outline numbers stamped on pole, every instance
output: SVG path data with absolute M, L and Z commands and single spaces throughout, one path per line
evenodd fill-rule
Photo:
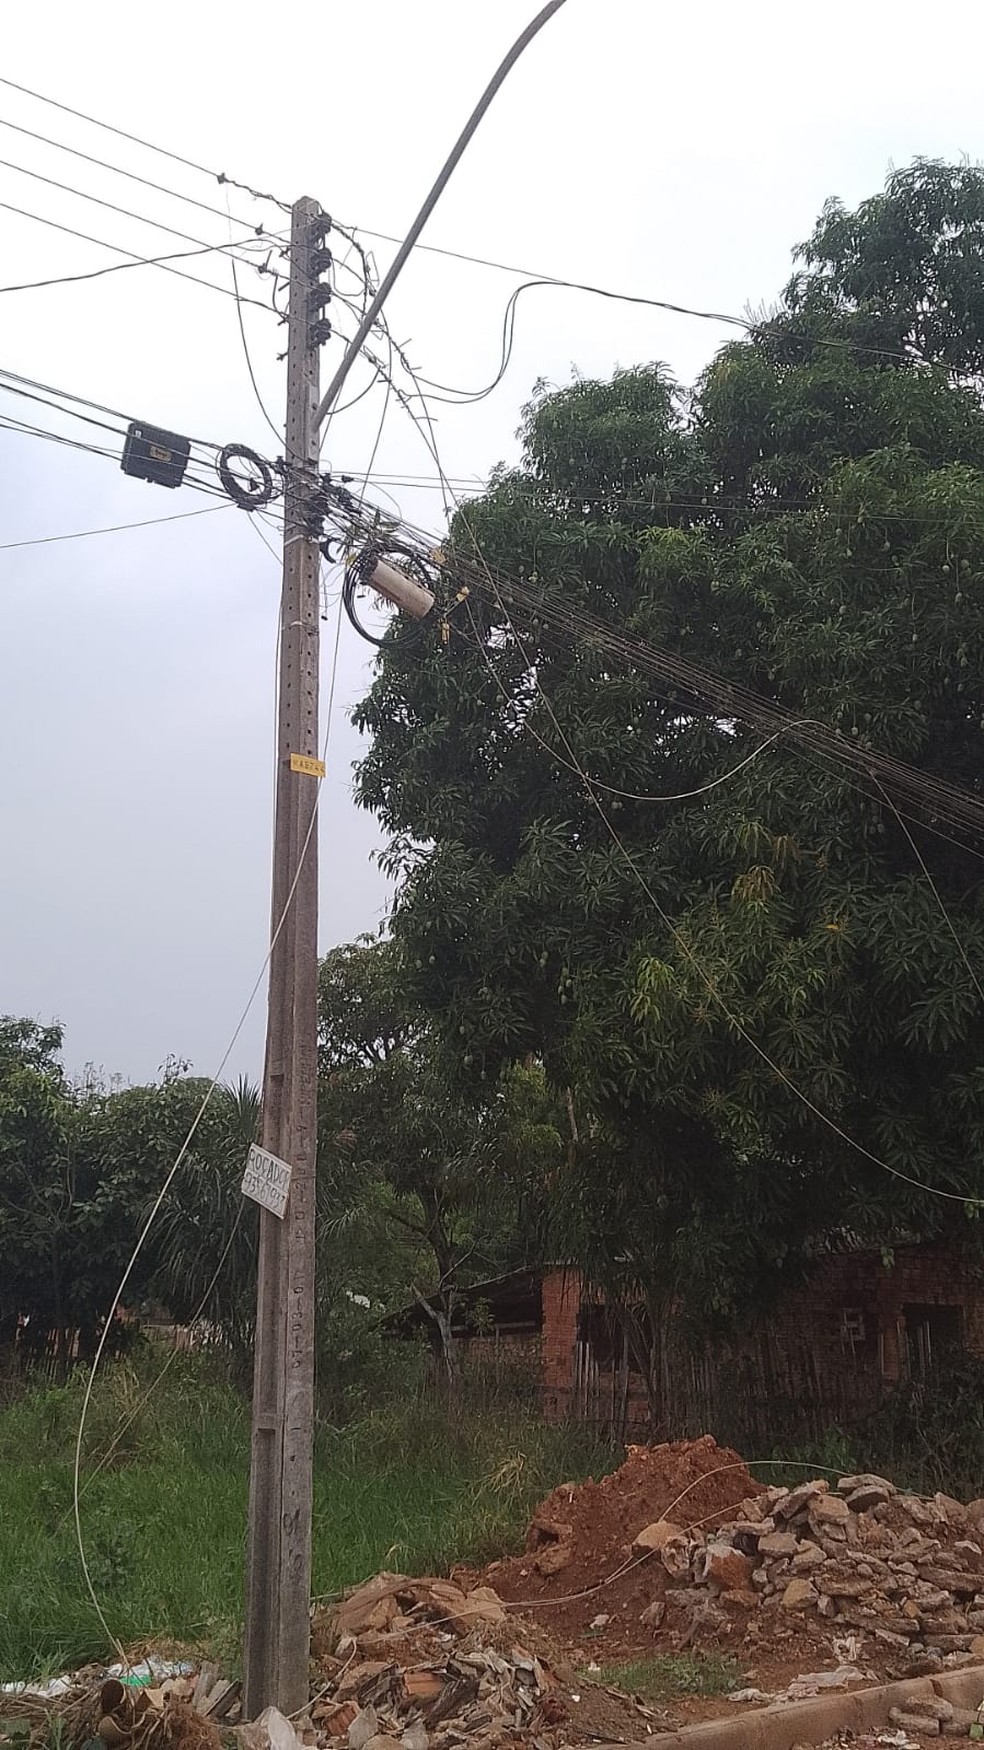
M 289 757 L 290 770 L 324 779 L 326 769 L 324 761 L 316 757 L 295 753 L 291 753 Z
M 280 1219 L 284 1219 L 289 1193 L 292 1169 L 290 1165 L 254 1144 L 249 1151 L 241 1187 L 241 1192 Z

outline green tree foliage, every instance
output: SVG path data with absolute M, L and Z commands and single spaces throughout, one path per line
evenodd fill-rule
M 909 826 L 937 889 L 927 882 L 903 825 L 883 796 L 782 739 L 735 772 L 762 736 L 539 618 L 512 613 L 481 587 L 454 610 L 451 642 L 426 645 L 395 630 L 357 720 L 374 738 L 360 775 L 360 797 L 382 817 L 402 884 L 394 928 L 416 995 L 465 1069 L 494 1081 L 504 1065 L 540 1053 L 554 1088 L 577 1088 L 582 1146 L 570 1154 L 555 1207 L 570 1249 L 600 1274 L 679 1299 L 702 1324 L 766 1293 L 842 1230 L 877 1241 L 895 1234 L 965 1233 L 984 1187 L 984 1006 L 972 968 L 984 968 L 983 843 L 956 843 L 927 810 Z M 977 380 L 984 337 L 984 174 L 916 163 L 853 214 L 828 205 L 773 318 L 720 353 L 688 396 L 653 365 L 535 395 L 524 416 L 522 460 L 455 520 L 453 546 L 550 598 L 688 658 L 852 739 L 978 791 L 984 764 L 984 423 Z
M 63 1028 L 57 1023 L 44 1026 L 30 1018 L 2 1016 L 0 1020 L 0 1072 L 6 1073 L 16 1068 L 36 1070 L 60 1080 L 61 1072 L 59 1057 L 63 1042 Z
M 61 1029 L 10 1017 L 0 1020 L 0 1237 L 4 1259 L 0 1290 L 0 1331 L 9 1342 L 23 1319 L 18 1348 L 26 1359 L 52 1354 L 64 1370 L 75 1345 L 83 1357 L 89 1354 L 113 1302 L 143 1223 L 191 1128 L 208 1084 L 172 1065 L 156 1085 L 118 1089 L 68 1083 L 60 1065 Z M 163 1298 L 176 1318 L 212 1317 L 232 1335 L 246 1323 L 255 1248 L 255 1225 L 237 1192 L 243 1161 L 259 1120 L 256 1089 L 216 1089 L 127 1285 L 126 1305 L 132 1312 L 148 1297 Z M 212 1295 L 206 1293 L 221 1256 L 227 1263 Z
M 536 1065 L 518 1066 L 467 1100 L 449 1077 L 429 1016 L 407 999 L 405 969 L 393 943 L 367 940 L 330 953 L 321 967 L 319 1109 L 317 1331 L 323 1400 L 338 1414 L 354 1404 L 372 1368 L 385 1370 L 382 1316 L 419 1298 L 431 1303 L 450 1363 L 452 1313 L 460 1286 L 537 1256 L 547 1176 L 562 1158 L 558 1113 Z M 132 1258 L 135 1241 L 180 1155 L 179 1165 L 126 1283 L 125 1306 L 131 1313 L 160 1304 L 178 1321 L 208 1320 L 249 1367 L 255 1308 L 257 1211 L 239 1192 L 245 1156 L 260 1130 L 260 1093 L 249 1083 L 213 1089 L 175 1061 L 154 1084 L 132 1087 L 70 1086 L 59 1065 L 60 1030 L 9 1019 L 0 1022 L 0 1233 L 5 1259 L 0 1308 L 8 1339 L 24 1315 L 44 1354 L 53 1346 L 64 1365 L 75 1347 L 88 1355 Z
M 0 1237 L 4 1260 L 0 1291 L 0 1327 L 9 1342 L 23 1319 L 18 1348 L 25 1359 L 51 1355 L 64 1371 L 77 1335 L 80 1354 L 89 1353 L 113 1298 L 129 1254 L 130 1235 L 146 1195 L 146 1175 L 140 1161 L 130 1162 L 125 1173 L 99 1143 L 101 1112 L 114 1097 L 68 1083 L 58 1059 L 62 1030 L 7 1016 L 0 1024 Z
M 19 1316 L 34 1316 L 34 1329 L 25 1326 L 23 1340 L 26 1347 L 39 1329 L 45 1336 L 52 1327 L 64 1327 L 76 1306 L 72 1286 L 79 1257 L 75 1234 L 77 1198 L 77 1109 L 57 1061 L 63 1034 L 58 1026 L 43 1028 L 31 1021 L 8 1016 L 0 1020 L 0 1238 L 5 1261 L 0 1284 L 0 1326 L 7 1341 L 14 1337 Z M 64 1366 L 65 1344 L 62 1338 L 59 1356 Z
M 429 1309 L 449 1376 L 454 1374 L 453 1314 L 460 1287 L 538 1257 L 547 1181 L 563 1155 L 558 1110 L 536 1065 L 520 1065 L 467 1095 L 456 1081 L 430 1018 L 406 999 L 407 973 L 399 947 L 388 939 L 364 940 L 332 951 L 322 963 L 320 989 L 321 1043 L 320 1176 L 336 1212 L 327 1214 L 328 1243 L 344 1242 L 350 1267 L 358 1259 L 361 1293 L 404 1305 L 414 1297 Z
M 850 213 L 837 199 L 828 202 L 809 242 L 802 247 L 803 270 L 795 275 L 785 293 L 789 311 L 805 320 L 805 333 L 815 332 L 817 321 L 872 347 L 902 350 L 920 361 L 942 365 L 963 378 L 979 378 L 984 367 L 984 289 L 978 272 L 984 246 L 984 184 L 979 167 L 919 160 L 891 175 L 885 190 Z
M 135 1205 L 144 1217 L 149 1200 L 159 1192 L 198 1118 L 193 1137 L 148 1236 L 147 1254 L 136 1280 L 147 1298 L 161 1302 L 178 1322 L 208 1321 L 229 1342 L 243 1351 L 250 1345 L 254 1320 L 257 1208 L 241 1197 L 240 1186 L 248 1149 L 259 1136 L 260 1098 L 258 1089 L 244 1077 L 235 1086 L 216 1087 L 199 1119 L 198 1115 L 209 1085 L 205 1079 L 187 1076 L 175 1065 L 155 1084 L 126 1089 L 108 1097 L 94 1118 L 93 1146 L 119 1179 L 133 1174 L 144 1188 L 142 1198 L 135 1196 Z M 132 1219 L 128 1229 L 131 1247 L 136 1236 Z

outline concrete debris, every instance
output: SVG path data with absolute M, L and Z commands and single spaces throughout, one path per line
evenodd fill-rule
M 309 1713 L 318 1743 L 341 1750 L 456 1750 L 467 1741 L 470 1750 L 509 1750 L 520 1744 L 546 1750 L 599 1739 L 641 1740 L 662 1717 L 639 1702 L 589 1685 L 558 1657 L 552 1661 L 538 1655 L 536 1631 L 508 1614 L 492 1587 L 474 1583 L 468 1591 L 448 1580 L 385 1575 L 355 1589 L 314 1619 L 311 1651 L 327 1677 Z M 611 1620 L 607 1611 L 594 1617 L 594 1632 L 602 1632 Z M 380 1629 L 377 1606 L 387 1600 L 387 1627 Z M 367 1625 L 354 1639 L 350 1630 L 355 1620 Z M 293 1750 L 276 1744 L 243 1750 Z M 606 1704 L 600 1722 L 597 1711 L 598 1697 Z
M 672 1588 L 654 1582 L 655 1599 L 667 1609 L 644 1608 L 635 1619 L 676 1636 L 675 1644 L 690 1645 L 694 1624 L 715 1630 L 725 1609 L 725 1635 L 741 1632 L 739 1617 L 745 1612 L 746 1636 L 757 1644 L 779 1630 L 783 1612 L 802 1624 L 818 1619 L 818 1627 L 852 1649 L 855 1659 L 862 1646 L 874 1644 L 899 1659 L 900 1674 L 915 1676 L 984 1660 L 984 1498 L 966 1506 L 940 1493 L 929 1499 L 900 1493 L 888 1478 L 868 1473 L 841 1477 L 834 1488 L 821 1479 L 790 1488 L 773 1487 L 740 1502 L 732 1519 L 719 1522 L 712 1534 L 659 1520 L 642 1528 L 630 1547 L 638 1559 L 649 1553 L 663 1567 L 672 1550 Z M 970 1725 L 937 1718 L 927 1732 L 966 1735 Z M 908 1717 L 897 1724 L 903 1734 L 914 1730 Z M 775 1630 L 767 1626 L 769 1612 L 777 1613 Z
M 255 1721 L 237 1728 L 236 1737 L 243 1750 L 303 1750 L 303 1743 L 290 1720 L 276 1708 L 271 1706 L 264 1710 Z
M 802 1578 L 792 1578 L 783 1591 L 781 1602 L 784 1610 L 791 1611 L 803 1610 L 818 1603 L 818 1592 L 809 1580 Z
M 926 1736 L 940 1736 L 940 1725 L 937 1720 L 918 1714 L 910 1714 L 894 1707 L 890 1713 L 891 1723 L 907 1734 L 917 1734 L 921 1737 Z
M 872 1674 L 853 1665 L 840 1665 L 834 1670 L 806 1673 L 796 1678 L 782 1691 L 768 1693 L 754 1687 L 747 1687 L 733 1691 L 727 1696 L 730 1703 L 754 1703 L 758 1705 L 772 1705 L 805 1700 L 826 1692 L 848 1689 L 853 1683 L 862 1683 L 870 1680 Z
M 872 1674 L 852 1664 L 839 1666 L 831 1671 L 805 1673 L 793 1680 L 777 1699 L 781 1701 L 799 1701 L 828 1691 L 846 1689 L 853 1683 L 861 1683 L 871 1679 Z
M 704 1547 L 697 1550 L 694 1557 L 694 1575 L 698 1582 L 708 1585 L 715 1593 L 741 1591 L 749 1585 L 755 1564 L 752 1558 L 744 1554 L 726 1539 L 714 1539 Z

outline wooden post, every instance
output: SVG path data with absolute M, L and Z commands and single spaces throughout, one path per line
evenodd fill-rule
M 309 1637 L 314 1409 L 315 1174 L 317 1125 L 318 727 L 319 653 L 319 547 L 308 530 L 310 496 L 318 481 L 319 350 L 312 326 L 312 249 L 320 244 L 318 203 L 304 198 L 292 208 L 288 359 L 283 584 L 281 613 L 277 776 L 268 1021 L 263 1097 L 263 1147 L 292 1167 L 290 1190 L 284 1219 L 261 1209 L 254 1376 L 246 1611 L 244 1712 L 251 1719 L 271 1704 L 290 1714 L 306 1705 L 309 1693 Z

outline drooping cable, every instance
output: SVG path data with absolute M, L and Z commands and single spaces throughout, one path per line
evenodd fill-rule
M 235 258 L 230 260 L 236 303 L 237 321 L 246 365 L 253 392 L 263 418 L 279 444 L 283 445 L 284 437 L 283 431 L 278 428 L 268 411 L 260 391 L 253 365 L 246 333 Z
M 172 266 L 173 256 L 147 256 L 66 225 L 32 211 L 0 200 L 0 209 L 41 224 L 62 233 L 107 249 L 128 259 L 125 265 L 151 266 L 221 295 L 231 297 L 235 295 L 231 289 Z M 265 312 L 269 312 L 270 306 L 260 300 L 251 298 L 244 294 L 243 301 L 254 305 Z M 214 245 L 215 252 L 225 251 L 229 245 Z M 200 253 L 212 253 L 212 246 L 201 249 Z M 84 276 L 67 276 L 72 278 Z
M 791 728 L 797 713 L 739 684 L 709 673 L 667 651 L 624 633 L 567 602 L 557 594 L 534 588 L 515 579 L 502 577 L 495 584 L 502 597 L 539 627 L 552 627 L 559 635 L 623 664 L 636 667 L 660 681 L 677 705 L 747 722 L 769 733 L 783 727 L 811 759 L 846 772 L 852 786 L 871 796 L 871 774 L 877 774 L 898 796 L 927 816 L 979 834 L 984 826 L 984 796 L 946 781 L 872 748 L 863 746 L 827 726 Z M 452 589 L 462 584 L 489 595 L 488 570 L 457 553 L 440 562 Z M 441 546 L 440 537 L 417 530 L 404 520 L 401 538 L 416 537 L 425 559 Z M 371 534 L 371 521 L 363 519 L 365 534 Z
M 73 196 L 99 206 L 116 214 L 146 225 L 157 230 L 203 249 L 207 247 L 204 240 L 143 213 L 123 207 L 118 204 L 12 161 L 0 158 L 0 166 Z M 236 254 L 236 259 L 251 267 L 257 265 L 244 256 Z M 243 248 L 243 240 L 230 244 L 234 251 Z
M 81 1515 L 82 1478 L 81 1474 L 83 1441 L 92 1395 L 111 1326 L 133 1271 L 160 1210 L 185 1159 L 207 1109 L 220 1083 L 221 1078 L 267 972 L 275 948 L 290 912 L 312 837 L 320 818 L 317 796 L 299 853 L 296 871 L 261 967 L 219 1066 L 211 1080 L 175 1159 L 167 1174 L 141 1229 L 105 1322 L 87 1380 L 76 1437 L 73 1465 L 73 1514 L 77 1548 L 88 1594 L 102 1629 L 126 1666 L 126 1654 L 109 1625 L 95 1590 L 86 1552 Z M 331 738 L 340 644 L 341 608 L 339 604 L 330 680 L 327 714 L 321 754 L 322 762 L 326 765 Z M 317 778 L 318 796 L 323 779 Z
M 886 804 L 894 815 L 920 868 L 922 875 L 930 890 L 960 957 L 983 1005 L 984 1003 L 984 987 L 973 965 L 923 856 L 906 822 L 883 786 L 879 782 L 878 787 Z
M 734 327 L 752 335 L 782 339 L 786 344 L 833 349 L 912 364 L 913 356 L 900 349 L 867 345 L 849 338 L 798 335 L 790 333 L 769 323 L 731 313 L 692 307 L 675 301 L 619 291 L 586 282 L 579 282 L 459 251 L 418 242 L 415 249 L 521 277 L 529 283 L 519 291 L 539 286 L 579 291 L 608 300 L 625 303 Z M 348 228 L 364 235 L 395 243 L 400 239 L 362 225 Z
M 188 250 L 172 251 L 155 257 L 138 257 L 87 271 L 51 276 L 43 279 L 0 286 L 0 294 L 31 291 L 92 280 L 131 269 L 147 266 L 164 267 L 171 262 L 227 251 L 229 244 L 216 244 Z M 213 282 L 198 282 L 209 286 Z M 0 202 L 0 207 L 5 207 L 5 203 Z M 28 213 L 27 217 L 38 217 Z M 111 248 L 116 246 L 104 244 Z M 6 209 L 16 211 L 21 209 Z
M 315 416 L 316 425 L 321 423 L 335 402 L 348 374 L 412 251 L 414 246 L 482 119 L 515 63 L 546 24 L 565 4 L 567 0 L 549 0 L 516 40 L 500 64 L 473 111 L 434 183 L 373 298 L 320 403 Z
M 365 641 L 378 646 L 382 641 L 365 629 L 359 619 L 355 605 L 356 590 L 363 577 L 357 560 L 349 560 L 344 567 L 340 606 L 353 628 Z M 367 473 L 373 468 L 381 444 L 393 386 L 391 375 L 387 375 L 382 409 L 369 462 Z M 353 520 L 357 520 L 365 505 L 367 486 L 364 482 Z M 332 416 L 330 414 L 325 428 L 330 424 Z
M 214 513 L 227 507 L 225 504 L 183 512 L 116 525 L 0 543 L 0 551 L 8 551 L 88 538 L 184 520 Z

